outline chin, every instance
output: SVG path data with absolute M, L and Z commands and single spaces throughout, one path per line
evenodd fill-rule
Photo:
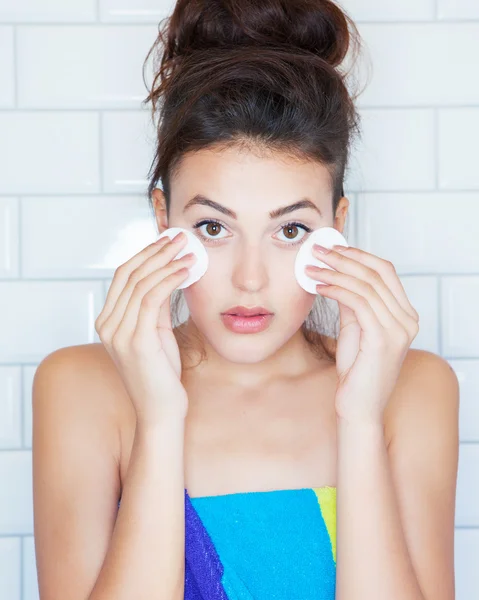
M 269 328 L 257 333 L 236 333 L 231 331 L 224 326 L 219 317 L 217 324 L 213 327 L 210 321 L 203 326 L 199 324 L 203 336 L 216 353 L 231 362 L 241 364 L 253 364 L 261 362 L 277 352 L 298 330 L 303 322 L 298 323 L 297 327 L 292 327 L 290 322 L 287 330 L 280 330 L 277 323 L 273 323 Z
M 244 335 L 231 333 L 228 335 L 221 336 L 221 339 L 208 340 L 210 344 L 219 355 L 229 362 L 240 364 L 255 364 L 261 362 L 266 359 L 276 351 L 281 345 L 276 344 L 270 339 L 268 340 L 263 337 L 261 342 L 257 334 Z

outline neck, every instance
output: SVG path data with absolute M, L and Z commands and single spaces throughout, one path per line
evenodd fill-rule
M 233 386 L 247 391 L 262 388 L 279 379 L 292 380 L 317 371 L 319 366 L 330 362 L 327 358 L 321 359 L 314 352 L 311 346 L 300 329 L 282 346 L 273 354 L 258 363 L 237 363 L 229 361 L 215 351 L 208 341 L 200 332 L 190 317 L 185 323 L 180 326 L 182 336 L 180 344 L 180 351 L 184 368 L 182 378 L 184 382 L 191 382 L 193 377 L 209 379 L 217 385 Z

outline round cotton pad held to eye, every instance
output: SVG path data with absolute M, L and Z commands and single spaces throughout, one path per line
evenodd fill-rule
M 178 227 L 171 227 L 162 232 L 158 239 L 167 236 L 173 239 L 179 232 L 184 232 L 187 237 L 187 243 L 178 253 L 173 259 L 173 260 L 181 258 L 192 251 L 196 257 L 196 261 L 189 269 L 189 274 L 187 277 L 176 289 L 183 289 L 198 281 L 205 273 L 209 264 L 208 254 L 204 246 L 198 238 L 198 237 L 186 229 Z
M 296 257 L 294 270 L 296 279 L 299 285 L 306 291 L 312 294 L 317 294 L 316 285 L 327 285 L 324 283 L 309 277 L 305 271 L 306 265 L 313 265 L 322 268 L 327 268 L 334 270 L 331 266 L 319 260 L 313 255 L 312 248 L 313 244 L 318 244 L 330 249 L 335 245 L 349 246 L 346 240 L 338 230 L 332 227 L 322 227 L 313 231 L 305 242 L 301 246 Z

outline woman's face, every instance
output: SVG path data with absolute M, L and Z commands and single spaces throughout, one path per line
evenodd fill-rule
M 204 150 L 187 156 L 171 184 L 172 191 L 169 227 L 181 227 L 191 231 L 203 242 L 209 257 L 209 266 L 205 276 L 183 291 L 192 320 L 202 335 L 220 356 L 235 363 L 256 363 L 273 354 L 298 331 L 312 307 L 315 297 L 301 288 L 294 277 L 294 264 L 298 250 L 311 231 L 323 226 L 334 226 L 329 173 L 323 166 L 312 163 L 302 163 L 280 155 L 263 158 L 242 150 L 231 148 L 219 151 Z M 267 329 L 257 333 L 236 333 L 229 330 L 222 321 L 221 314 L 236 305 L 264 307 L 274 314 Z M 312 203 L 312 207 L 304 207 L 271 217 L 270 213 L 306 199 Z M 216 204 L 219 208 L 201 203 L 205 198 Z

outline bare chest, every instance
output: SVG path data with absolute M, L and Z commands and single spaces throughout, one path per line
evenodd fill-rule
M 188 390 L 190 405 L 185 425 L 184 467 L 185 485 L 191 497 L 233 493 L 239 491 L 257 491 L 273 489 L 292 489 L 336 484 L 336 419 L 334 407 L 335 376 L 332 370 L 303 383 L 279 384 L 266 390 L 247 393 L 215 388 L 213 399 L 212 392 L 199 386 Z M 134 420 L 126 426 L 122 439 L 121 480 L 125 479 L 134 436 Z
M 288 489 L 336 484 L 336 417 L 334 409 L 335 382 L 328 378 L 296 384 L 283 384 L 262 392 L 235 395 L 226 393 L 214 399 L 193 395 L 185 429 L 185 484 L 191 497 L 233 493 L 240 491 L 257 491 L 273 489 Z

